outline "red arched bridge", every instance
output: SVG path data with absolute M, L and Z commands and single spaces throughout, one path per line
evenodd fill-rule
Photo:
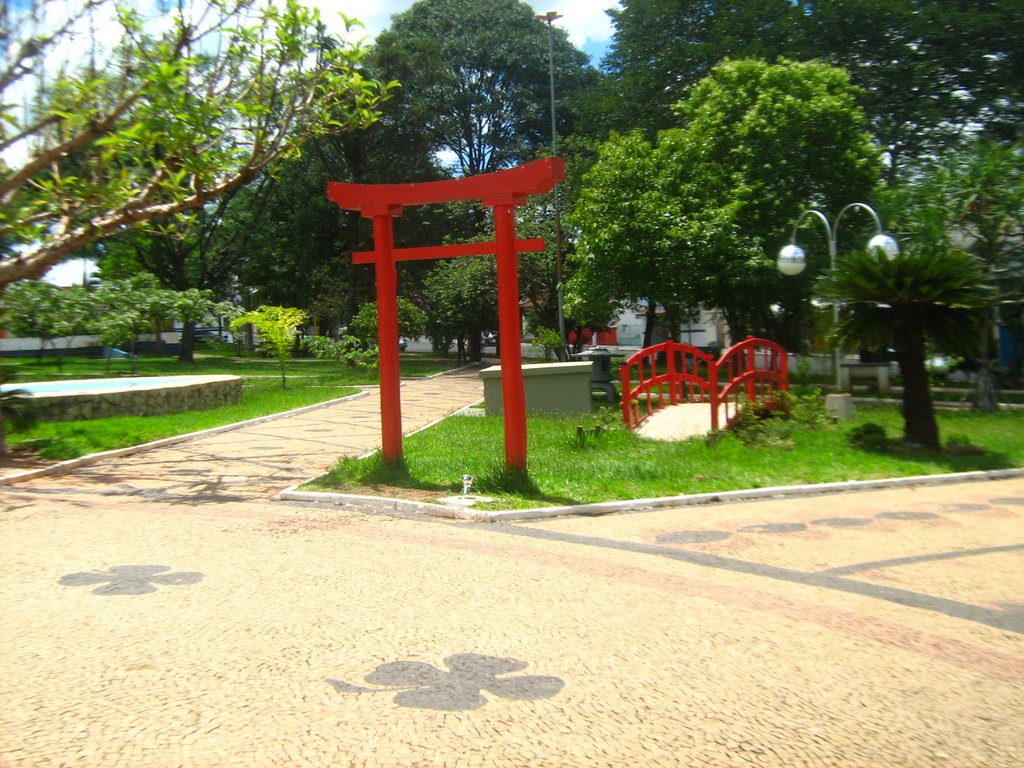
M 711 430 L 726 429 L 732 424 L 742 405 L 749 404 L 772 408 L 779 407 L 778 393 L 788 390 L 787 352 L 777 343 L 764 339 L 749 337 L 729 348 L 717 359 L 694 346 L 668 341 L 644 349 L 628 358 L 620 368 L 623 416 L 628 427 L 634 430 L 663 407 L 691 403 L 706 403 L 710 411 Z

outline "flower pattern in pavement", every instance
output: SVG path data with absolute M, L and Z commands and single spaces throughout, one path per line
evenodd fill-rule
M 341 680 L 327 679 L 338 692 L 355 693 L 397 691 L 393 701 L 405 707 L 453 711 L 478 709 L 488 703 L 483 691 L 507 700 L 526 701 L 552 697 L 564 687 L 564 681 L 554 676 L 526 675 L 511 677 L 499 677 L 528 668 L 528 663 L 520 660 L 470 653 L 448 656 L 444 661 L 448 672 L 425 662 L 399 661 L 382 664 L 364 678 L 366 682 L 378 687 L 370 688 L 353 685 Z
M 156 584 L 165 585 L 184 585 L 196 583 L 203 579 L 203 574 L 196 572 L 184 572 L 164 573 L 171 570 L 171 566 L 157 565 L 125 565 L 112 567 L 103 572 L 79 572 L 63 576 L 58 583 L 65 586 L 84 586 L 99 585 L 93 590 L 93 594 L 110 595 L 140 595 L 158 591 Z

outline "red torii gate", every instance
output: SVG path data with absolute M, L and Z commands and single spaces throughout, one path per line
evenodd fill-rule
M 402 460 L 402 443 L 396 261 L 445 258 L 497 254 L 498 307 L 501 354 L 506 466 L 523 472 L 526 468 L 526 418 L 522 371 L 518 268 L 518 253 L 543 250 L 543 239 L 516 240 L 513 208 L 524 205 L 528 195 L 544 194 L 565 178 L 564 160 L 547 157 L 512 169 L 451 180 L 403 184 L 359 184 L 330 181 L 327 196 L 343 209 L 357 211 L 374 222 L 374 251 L 353 253 L 353 264 L 375 264 L 377 304 L 382 436 L 382 454 L 385 461 L 394 464 Z M 495 238 L 493 242 L 395 249 L 393 235 L 393 220 L 406 206 L 477 200 L 494 210 Z

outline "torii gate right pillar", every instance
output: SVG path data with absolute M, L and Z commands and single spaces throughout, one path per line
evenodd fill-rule
M 495 234 L 497 265 L 499 335 L 501 342 L 501 355 L 505 448 L 505 461 L 508 468 L 525 472 L 527 460 L 527 438 L 525 397 L 522 373 L 521 336 L 518 274 L 518 258 L 515 246 L 514 203 L 494 204 Z

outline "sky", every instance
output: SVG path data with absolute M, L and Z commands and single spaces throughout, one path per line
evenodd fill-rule
M 618 0 L 525 0 L 539 15 L 554 11 L 564 17 L 555 21 L 555 25 L 564 29 L 574 45 L 590 55 L 594 66 L 598 65 L 611 39 L 613 32 L 611 21 L 604 9 L 618 6 Z M 309 4 L 319 7 L 322 16 L 326 22 L 339 11 L 356 18 L 363 23 L 368 37 L 372 37 L 390 25 L 391 16 L 407 9 L 413 4 L 413 0 L 378 0 L 374 2 L 343 0 L 307 0 Z
M 526 0 L 539 15 L 554 11 L 563 17 L 553 23 L 566 31 L 571 42 L 590 56 L 593 64 L 597 67 L 611 41 L 613 30 L 611 21 L 604 9 L 618 6 L 617 0 Z M 358 19 L 363 25 L 362 33 L 370 40 L 390 25 L 391 16 L 409 8 L 415 0 L 362 0 L 358 2 L 346 0 L 305 0 L 311 5 L 319 8 L 324 22 L 331 27 L 333 22 L 338 25 L 333 31 L 340 33 L 344 30 L 337 15 L 338 11 Z M 76 259 L 56 266 L 43 278 L 58 285 L 82 284 L 83 270 L 94 271 L 94 265 Z M 25 0 L 12 0 L 15 8 Z

